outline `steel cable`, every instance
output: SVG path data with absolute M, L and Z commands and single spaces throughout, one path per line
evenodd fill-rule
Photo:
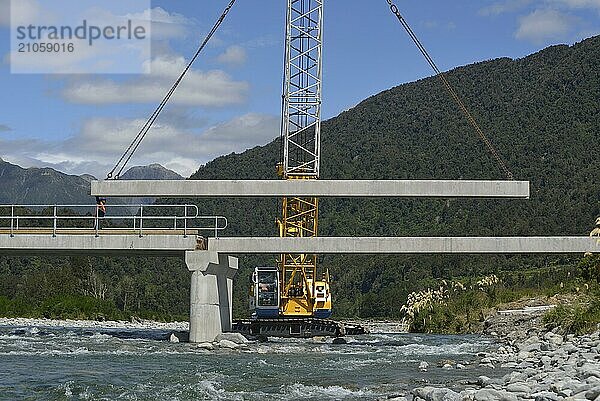
M 107 175 L 107 179 L 118 179 L 126 166 L 137 150 L 143 140 L 167 104 L 189 70 L 223 22 L 237 0 L 231 0 L 211 30 L 205 38 L 196 52 L 184 70 L 169 90 L 163 99 L 145 123 L 134 139 L 130 144 L 111 171 Z
M 485 134 L 462 100 L 448 80 L 445 74 L 440 70 L 435 62 L 408 23 L 404 18 L 397 7 L 392 0 L 386 0 L 392 12 L 397 18 L 410 37 L 443 84 L 459 107 L 467 119 L 496 161 L 500 168 L 509 180 L 513 180 L 515 178 L 504 161 L 489 139 Z

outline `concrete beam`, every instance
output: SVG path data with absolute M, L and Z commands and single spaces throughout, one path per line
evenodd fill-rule
M 230 238 L 208 239 L 208 251 L 229 254 L 269 254 L 292 253 L 327 254 L 567 254 L 571 253 L 582 254 L 587 252 L 600 253 L 600 243 L 597 238 L 573 236 L 569 237 L 369 237 L 365 238 L 345 237 L 283 238 Z
M 19 234 L 12 237 L 4 233 L 0 238 L 0 255 L 45 255 L 49 254 L 72 255 L 89 255 L 122 256 L 144 255 L 177 256 L 183 257 L 185 252 L 196 249 L 197 238 L 194 234 L 187 237 L 181 235 L 148 235 L 141 237 L 137 235 L 101 235 L 97 238 L 94 234 L 86 235 L 58 235 L 54 238 L 50 235 L 31 235 Z
M 133 197 L 281 197 L 285 196 L 320 197 L 432 197 L 453 198 L 464 197 L 487 198 L 516 198 L 525 199 L 529 198 L 529 181 L 461 181 L 437 180 L 240 180 L 136 181 L 95 181 L 91 183 L 91 195 L 96 196 Z

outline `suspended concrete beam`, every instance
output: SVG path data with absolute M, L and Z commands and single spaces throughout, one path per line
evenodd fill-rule
M 261 237 L 249 238 L 230 238 L 208 239 L 208 251 L 228 254 L 267 254 L 296 253 L 319 254 L 567 254 L 571 253 L 582 254 L 587 252 L 600 253 L 600 243 L 597 238 L 587 237 L 571 236 L 567 237 L 365 237 L 350 237 L 270 238 Z
M 456 198 L 463 197 L 486 198 L 512 198 L 529 199 L 529 181 L 476 181 L 426 180 L 213 180 L 153 181 L 149 180 L 123 181 L 109 181 L 95 181 L 91 183 L 91 195 L 96 196 L 129 197 L 279 197 L 287 196 L 313 197 L 429 197 Z

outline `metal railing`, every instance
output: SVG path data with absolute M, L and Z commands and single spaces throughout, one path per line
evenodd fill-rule
M 53 237 L 67 230 L 83 230 L 82 234 L 91 229 L 97 237 L 102 234 L 103 228 L 110 229 L 111 233 L 121 231 L 133 231 L 141 237 L 153 230 L 183 232 L 183 236 L 187 237 L 189 233 L 199 231 L 213 232 L 215 238 L 219 237 L 219 232 L 227 228 L 228 222 L 224 216 L 199 216 L 199 211 L 197 205 L 142 205 L 121 204 L 117 205 L 106 205 L 107 212 L 103 217 L 97 204 L 92 205 L 0 205 L 0 230 L 7 230 L 12 238 L 26 229 L 50 229 Z M 169 214 L 164 215 L 156 214 L 159 209 L 169 209 Z M 210 222 L 205 225 L 201 222 Z

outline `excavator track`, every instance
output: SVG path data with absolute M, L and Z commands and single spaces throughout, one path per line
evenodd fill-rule
M 301 318 L 294 319 L 288 318 L 283 319 L 259 319 L 237 320 L 233 322 L 232 331 L 240 333 L 247 336 L 266 337 L 303 338 L 308 338 L 321 336 L 340 337 L 347 335 L 356 335 L 367 334 L 368 330 L 361 326 L 353 324 L 346 324 L 331 320 L 323 319 Z

